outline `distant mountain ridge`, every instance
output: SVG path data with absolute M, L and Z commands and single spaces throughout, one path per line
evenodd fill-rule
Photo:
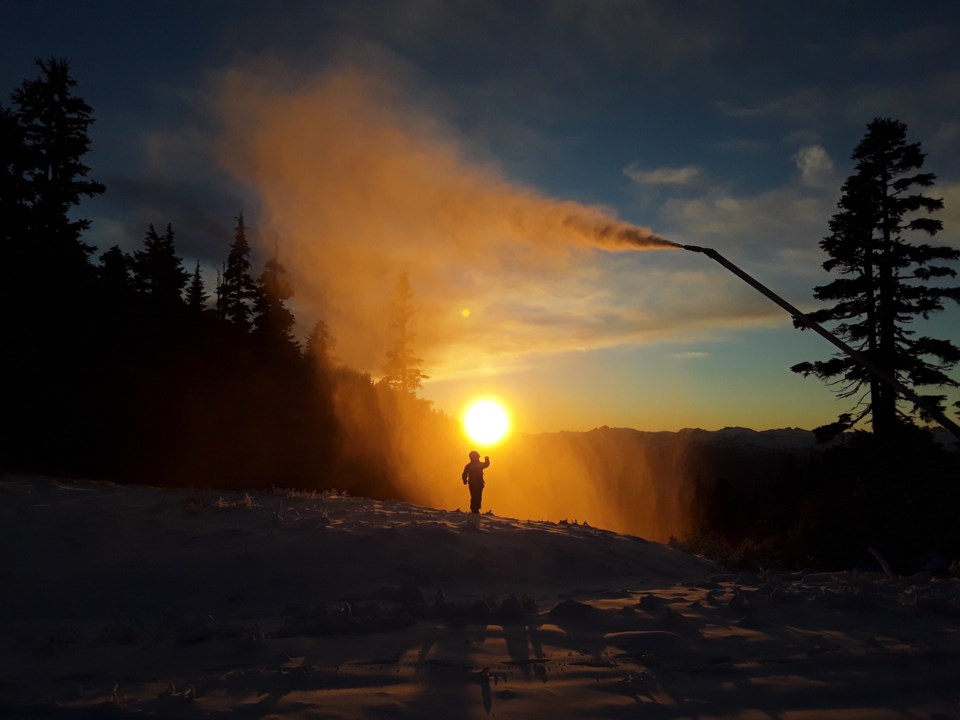
M 549 433 L 526 437 L 523 442 L 533 460 L 527 467 L 510 468 L 509 476 L 530 477 L 543 473 L 544 459 L 549 459 L 551 480 L 542 490 L 549 494 L 553 485 L 570 486 L 578 482 L 589 484 L 591 496 L 602 499 L 600 504 L 580 507 L 602 526 L 658 540 L 695 531 L 703 521 L 703 513 L 716 510 L 717 498 L 723 498 L 721 512 L 728 526 L 743 530 L 759 520 L 747 507 L 767 502 L 784 504 L 822 476 L 824 455 L 830 448 L 845 442 L 842 437 L 828 444 L 818 443 L 812 431 L 792 427 L 759 431 L 739 426 L 712 431 L 689 427 L 678 431 L 650 431 L 604 426 L 587 431 Z M 957 444 L 946 430 L 932 432 L 936 442 L 957 452 Z
M 738 426 L 730 426 L 717 430 L 706 430 L 699 428 L 684 428 L 678 431 L 645 431 L 628 428 L 612 428 L 608 426 L 602 426 L 586 432 L 619 431 L 627 431 L 643 435 L 666 436 L 674 435 L 678 437 L 719 446 L 737 446 L 767 450 L 805 450 L 820 451 L 842 444 L 842 437 L 828 443 L 818 443 L 812 431 L 793 427 L 759 430 Z M 960 453 L 960 442 L 946 429 L 939 427 L 933 427 L 927 429 L 936 442 L 948 450 Z

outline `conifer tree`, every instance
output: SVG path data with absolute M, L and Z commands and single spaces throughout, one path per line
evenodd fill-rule
M 254 322 L 254 335 L 262 347 L 270 349 L 292 349 L 298 347 L 293 335 L 294 315 L 285 304 L 294 294 L 285 268 L 275 257 L 267 262 L 258 280 L 255 308 L 257 312 Z
M 394 334 L 393 344 L 387 354 L 386 361 L 382 369 L 384 375 L 383 379 L 389 386 L 405 393 L 414 394 L 428 376 L 422 373 L 423 360 L 414 353 L 413 347 L 416 336 L 412 326 L 412 321 L 415 311 L 413 290 L 407 273 L 401 273 L 395 285 L 391 307 L 391 327 Z
M 196 265 L 186 292 L 186 303 L 188 308 L 195 313 L 199 313 L 205 309 L 209 296 L 206 292 L 200 270 L 200 263 L 198 259 Z
M 218 297 L 218 313 L 245 334 L 250 331 L 257 293 L 257 287 L 250 274 L 251 263 L 249 257 L 251 248 L 246 238 L 246 228 L 242 212 L 238 215 L 234 233 L 234 237 L 217 291 Z
M 91 107 L 73 92 L 77 83 L 71 78 L 67 60 L 38 60 L 39 78 L 26 81 L 13 93 L 11 108 L 0 112 L 0 240 L 4 240 L 4 278 L 0 285 L 0 303 L 4 308 L 0 330 L 5 346 L 17 349 L 6 356 L 8 381 L 3 388 L 5 414 L 16 421 L 0 440 L 0 456 L 12 464 L 35 469 L 86 471 L 95 452 L 93 439 L 101 426 L 93 408 L 99 376 L 104 372 L 104 358 L 97 340 L 101 335 L 96 274 L 90 258 L 93 248 L 80 237 L 90 222 L 72 215 L 81 199 L 104 193 L 104 186 L 87 178 L 89 169 L 82 161 L 90 146 L 88 131 L 93 121 Z
M 13 95 L 15 113 L 23 140 L 26 166 L 23 177 L 27 198 L 26 226 L 32 241 L 41 243 L 48 252 L 44 260 L 48 263 L 65 263 L 70 270 L 75 270 L 78 265 L 87 266 L 92 247 L 83 243 L 79 236 L 91 224 L 85 219 L 70 219 L 69 212 L 83 196 L 91 197 L 104 193 L 104 185 L 87 178 L 89 168 L 80 160 L 90 148 L 88 131 L 93 122 L 92 109 L 83 99 L 72 94 L 77 82 L 70 76 L 68 62 L 64 59 L 36 60 L 41 74 L 40 79 L 25 81 Z
M 333 354 L 335 344 L 335 340 L 326 321 L 318 319 L 306 341 L 305 354 L 315 368 L 328 372 L 332 369 L 337 360 Z
M 910 241 L 914 233 L 933 236 L 942 229 L 941 221 L 929 216 L 943 207 L 942 200 L 926 196 L 921 191 L 934 185 L 935 174 L 920 171 L 926 158 L 918 143 L 907 143 L 905 123 L 879 117 L 869 124 L 865 135 L 852 154 L 857 172 L 844 183 L 838 211 L 829 222 L 830 233 L 819 244 L 830 257 L 822 266 L 839 277 L 813 290 L 816 299 L 834 304 L 808 315 L 813 321 L 837 323 L 833 331 L 891 377 L 920 394 L 919 387 L 958 387 L 958 383 L 946 373 L 960 361 L 960 349 L 949 341 L 920 335 L 909 327 L 914 320 L 942 311 L 946 300 L 960 301 L 960 287 L 946 287 L 942 279 L 956 277 L 956 271 L 943 263 L 960 260 L 960 250 Z M 896 393 L 846 354 L 825 361 L 805 362 L 790 368 L 795 372 L 818 377 L 837 387 L 838 397 L 856 398 L 856 407 L 832 423 L 817 429 L 820 437 L 831 437 L 870 415 L 875 436 L 889 440 L 903 423 L 911 423 L 908 414 L 899 407 Z M 924 401 L 943 411 L 944 394 L 921 395 Z
M 8 244 L 12 241 L 24 242 L 25 216 L 29 197 L 26 179 L 27 159 L 27 152 L 23 130 L 15 113 L 0 105 L 0 239 L 8 253 L 12 247 Z
M 137 290 L 147 296 L 153 305 L 168 308 L 179 306 L 183 303 L 182 296 L 189 277 L 182 264 L 182 260 L 176 253 L 173 230 L 171 224 L 167 225 L 166 231 L 161 237 L 151 223 L 146 234 L 143 249 L 135 252 L 133 259 L 134 282 Z
M 142 333 L 146 330 L 141 313 L 142 307 L 133 279 L 133 258 L 115 245 L 100 255 L 99 264 L 95 268 L 99 302 L 96 309 L 96 321 L 90 335 L 100 338 L 96 350 L 111 363 L 124 356 L 124 363 L 129 361 L 128 353 L 141 347 Z M 102 392 L 111 386 L 113 378 L 103 378 Z M 133 370 L 129 364 L 126 370 Z
M 102 290 L 108 303 L 125 303 L 133 291 L 133 280 L 132 275 L 133 259 L 116 245 L 101 254 L 99 259 L 100 263 L 97 269 L 97 276 Z

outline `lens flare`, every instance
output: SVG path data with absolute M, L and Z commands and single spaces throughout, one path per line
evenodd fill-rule
M 465 432 L 470 439 L 479 445 L 493 445 L 500 441 L 508 433 L 510 423 L 508 413 L 501 403 L 493 399 L 485 398 L 474 401 L 463 414 L 463 424 Z

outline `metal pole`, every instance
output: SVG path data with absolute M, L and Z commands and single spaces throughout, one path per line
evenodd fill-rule
M 900 394 L 913 402 L 941 424 L 946 429 L 960 440 L 960 425 L 952 421 L 936 407 L 931 405 L 909 388 L 878 366 L 862 353 L 851 347 L 817 323 L 811 320 L 802 312 L 721 255 L 716 250 L 690 245 L 682 245 L 683 249 L 705 254 L 735 274 L 785 310 L 802 324 L 822 336 L 876 376 L 880 380 Z

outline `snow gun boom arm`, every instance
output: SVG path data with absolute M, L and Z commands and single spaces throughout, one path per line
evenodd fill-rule
M 851 347 L 817 323 L 809 319 L 806 315 L 713 249 L 690 245 L 683 245 L 682 249 L 705 254 L 736 275 L 788 312 L 797 322 L 819 334 L 877 377 L 881 381 L 914 403 L 960 440 L 960 426 L 948 418 L 945 414 L 874 363 L 862 353 Z

